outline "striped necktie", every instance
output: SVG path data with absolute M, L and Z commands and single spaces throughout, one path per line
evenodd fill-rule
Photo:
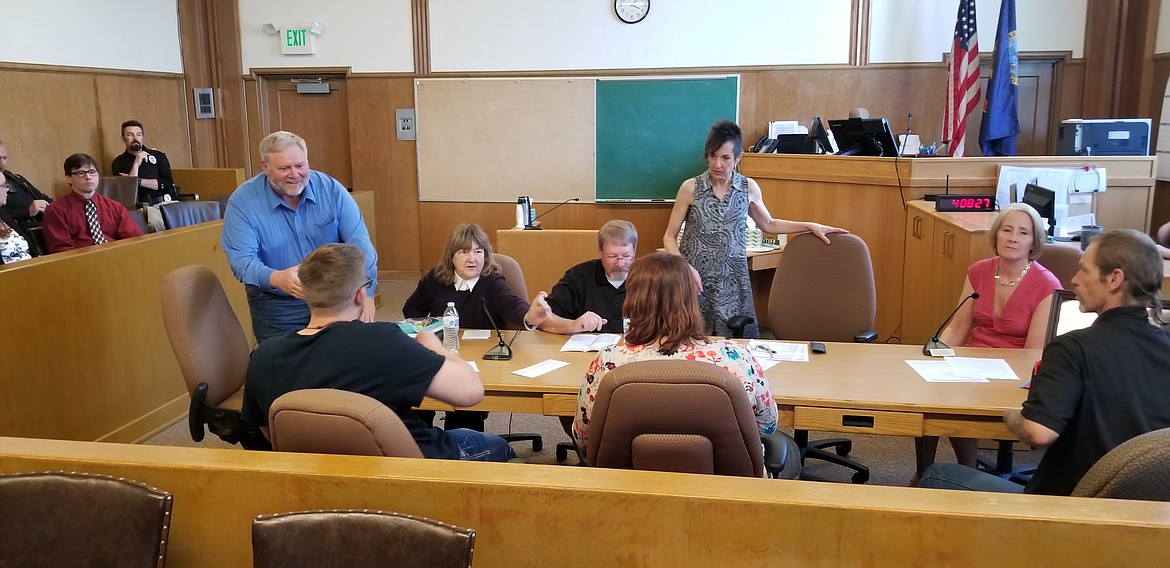
M 107 242 L 101 230 L 98 219 L 96 206 L 91 199 L 86 199 L 84 207 L 84 212 L 88 225 L 90 234 L 94 244 L 103 244 Z

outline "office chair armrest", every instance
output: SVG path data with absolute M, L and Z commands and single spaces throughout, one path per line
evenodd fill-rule
M 778 431 L 770 435 L 761 437 L 761 441 L 764 447 L 764 466 L 770 477 L 780 479 L 796 479 L 799 475 L 801 467 L 801 452 L 795 440 L 783 432 Z
M 179 193 L 179 201 L 200 201 L 200 195 L 197 193 Z
M 872 330 L 868 330 L 857 334 L 854 337 L 854 343 L 868 343 L 872 342 L 877 339 L 878 335 L 876 331 Z
M 744 315 L 731 316 L 726 320 L 726 324 L 731 336 L 727 339 L 736 338 L 743 338 L 745 328 L 755 322 L 754 318 Z

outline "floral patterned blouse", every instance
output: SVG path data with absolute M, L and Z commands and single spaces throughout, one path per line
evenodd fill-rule
M 0 220 L 0 264 L 7 264 L 23 260 L 31 259 L 30 248 L 29 243 L 18 233 L 10 228 Z
M 752 406 L 761 435 L 768 435 L 776 432 L 778 417 L 777 406 L 772 396 L 769 384 L 760 365 L 744 346 L 731 341 L 704 341 L 692 347 L 683 347 L 673 355 L 665 355 L 648 345 L 614 345 L 601 350 L 590 366 L 579 390 L 577 412 L 572 429 L 572 435 L 579 448 L 585 448 L 588 428 L 596 394 L 607 373 L 622 364 L 643 360 L 670 359 L 705 361 L 728 370 L 741 379 Z

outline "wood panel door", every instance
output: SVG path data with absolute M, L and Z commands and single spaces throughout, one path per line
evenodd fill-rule
M 1051 155 L 1056 141 L 1050 139 L 1050 132 L 1054 132 L 1051 115 L 1054 98 L 1054 83 L 1058 59 L 1044 59 L 1030 60 L 1020 59 L 1018 74 L 1018 106 L 1017 110 L 1021 131 L 1017 138 L 1017 155 L 1023 156 L 1042 155 Z M 982 103 L 968 118 L 965 144 L 967 156 L 982 156 L 979 147 L 979 135 L 983 114 Z M 985 60 L 981 66 L 980 88 L 982 101 L 986 101 L 987 84 L 990 68 L 990 60 Z
M 311 168 L 326 173 L 340 181 L 345 187 L 353 188 L 353 181 L 350 148 L 349 111 L 345 77 L 341 75 L 300 75 L 266 74 L 260 76 L 262 135 L 281 130 L 296 133 L 305 139 L 309 149 L 309 161 Z M 328 93 L 298 93 L 297 84 L 318 82 L 328 83 Z

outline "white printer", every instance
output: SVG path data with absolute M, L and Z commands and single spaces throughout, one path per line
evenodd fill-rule
M 1086 156 L 1144 156 L 1149 154 L 1149 144 L 1151 128 L 1151 119 L 1071 119 L 1063 121 L 1060 126 L 1055 155 Z

